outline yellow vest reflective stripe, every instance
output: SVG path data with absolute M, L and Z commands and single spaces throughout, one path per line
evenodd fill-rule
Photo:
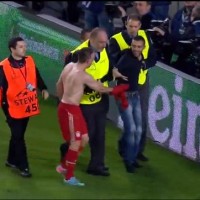
M 117 34 L 116 34 L 110 38 L 114 38 L 118 44 L 118 46 L 119 46 L 121 51 L 124 51 L 122 50 L 127 49 L 131 47 L 127 44 L 122 35 L 122 32 L 121 32 Z
M 108 73 L 109 69 L 109 61 L 107 53 L 105 47 L 104 49 L 101 53 L 100 51 L 100 58 L 98 62 L 93 61 L 93 62 L 90 67 L 86 69 L 86 72 L 92 76 L 95 80 L 99 80 L 105 76 Z M 94 91 L 91 93 L 85 93 L 82 98 L 80 104 L 94 104 L 100 101 L 101 100 L 101 96 L 98 92 Z M 75 50 L 71 51 L 71 53 L 73 53 L 85 47 L 88 47 L 89 41 L 90 40 L 87 40 L 77 47 Z M 108 83 L 107 81 L 103 83 L 103 85 L 108 87 Z
M 129 47 L 131 46 L 127 44 L 122 35 L 122 32 L 121 32 L 111 37 L 115 39 L 119 46 L 121 51 L 125 49 L 131 48 Z M 146 34 L 144 30 L 139 30 L 138 33 L 138 35 L 143 37 L 145 41 L 145 47 L 143 51 L 142 52 L 144 59 L 147 59 L 148 55 L 149 48 L 149 44 Z M 146 79 L 146 75 L 148 70 L 142 70 L 141 68 L 138 80 L 138 84 L 143 85 L 145 83 Z
M 146 69 L 147 70 L 140 69 L 140 71 L 138 79 L 138 84 L 143 85 L 146 81 L 146 77 L 148 70 Z
M 138 33 L 138 35 L 143 37 L 145 41 L 145 47 L 142 52 L 144 59 L 147 59 L 149 50 L 149 42 L 147 38 L 146 34 L 144 30 L 139 30 Z

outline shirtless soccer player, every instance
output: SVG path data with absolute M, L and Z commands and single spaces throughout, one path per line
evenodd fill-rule
M 70 143 L 69 149 L 67 151 L 62 163 L 61 162 L 62 172 L 65 176 L 64 183 L 71 185 L 82 186 L 86 185 L 79 181 L 74 175 L 74 171 L 78 157 L 79 153 L 83 150 L 84 146 L 88 143 L 88 133 L 86 124 L 79 106 L 84 90 L 85 84 L 92 89 L 101 93 L 109 93 L 115 96 L 120 94 L 124 92 L 128 89 L 128 85 L 120 85 L 113 88 L 109 87 L 104 87 L 103 84 L 95 80 L 88 74 L 84 71 L 92 64 L 95 56 L 94 50 L 89 47 L 81 49 L 78 53 L 78 63 L 70 63 L 66 65 L 62 72 L 56 85 L 57 90 L 57 94 L 60 100 L 58 108 L 58 118 L 63 137 L 65 141 Z

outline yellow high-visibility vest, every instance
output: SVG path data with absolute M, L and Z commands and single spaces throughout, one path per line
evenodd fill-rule
M 122 32 L 121 32 L 117 34 L 116 34 L 110 38 L 114 38 L 118 44 L 120 48 L 121 51 L 126 49 L 130 48 L 130 45 L 127 44 L 122 35 Z M 147 38 L 146 34 L 144 30 L 139 30 L 138 33 L 138 35 L 143 37 L 145 41 L 145 47 L 142 52 L 144 59 L 147 59 L 149 50 L 149 42 Z M 145 83 L 146 79 L 146 75 L 148 71 L 146 68 L 146 70 L 142 70 L 141 68 L 138 80 L 138 84 L 143 85 Z
M 105 47 L 101 53 L 100 51 L 100 58 L 98 62 L 93 61 L 90 67 L 86 69 L 86 72 L 92 76 L 95 80 L 99 80 L 105 76 L 108 73 L 109 69 L 109 61 L 107 53 Z M 99 92 L 95 91 L 91 92 L 93 93 L 84 93 L 84 94 L 81 100 L 80 104 L 94 104 L 100 101 L 101 99 L 101 95 Z M 89 40 L 87 40 L 77 47 L 75 50 L 71 51 L 71 53 L 77 52 L 76 51 L 89 46 Z M 108 82 L 106 81 L 102 84 L 107 87 L 108 87 Z

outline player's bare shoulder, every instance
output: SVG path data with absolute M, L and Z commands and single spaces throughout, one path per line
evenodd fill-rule
M 71 62 L 69 63 L 68 64 L 64 66 L 63 71 L 67 71 L 72 68 L 73 68 L 73 67 L 75 63 Z
M 84 84 L 86 84 L 92 81 L 95 81 L 92 76 L 84 71 L 83 72 L 82 79 Z
M 62 74 L 67 74 L 73 69 L 74 65 L 74 64 L 75 63 L 71 62 L 66 65 L 65 66 L 63 69 Z

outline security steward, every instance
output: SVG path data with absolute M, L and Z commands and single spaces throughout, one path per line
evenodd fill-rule
M 109 98 L 107 94 L 101 94 L 87 87 L 86 86 L 83 97 L 80 103 L 80 106 L 87 124 L 88 129 L 89 141 L 90 150 L 91 156 L 87 169 L 88 174 L 104 176 L 108 176 L 110 175 L 108 167 L 105 166 L 105 138 L 106 116 L 109 109 Z M 71 62 L 77 62 L 77 51 L 85 47 L 92 47 L 96 53 L 95 59 L 89 68 L 86 69 L 86 72 L 91 75 L 94 79 L 102 82 L 104 86 L 108 86 L 108 81 L 113 80 L 112 73 L 112 68 L 109 61 L 108 52 L 107 46 L 108 38 L 107 34 L 105 30 L 101 28 L 96 28 L 92 30 L 89 40 L 84 42 L 74 50 L 67 56 L 65 61 L 65 65 Z M 67 151 L 67 144 L 61 144 L 61 151 Z
M 10 40 L 8 45 L 11 55 L 7 58 L 0 62 L 0 88 L 1 93 L 0 95 L 1 105 L 11 132 L 11 136 L 10 140 L 7 160 L 5 164 L 8 167 L 19 169 L 20 175 L 23 177 L 31 177 L 32 175 L 30 171 L 28 161 L 25 141 L 24 137 L 27 126 L 28 125 L 29 117 L 39 114 L 40 112 L 38 101 L 37 88 L 39 88 L 42 92 L 43 99 L 47 99 L 49 95 L 47 91 L 47 88 L 43 81 L 32 57 L 30 56 L 25 56 L 26 52 L 26 44 L 24 40 L 20 37 L 15 37 Z
M 149 159 L 143 154 L 146 141 L 147 121 L 148 104 L 149 82 L 148 73 L 148 69 L 154 66 L 155 66 L 157 58 L 155 49 L 154 48 L 150 38 L 147 33 L 143 30 L 139 29 L 141 28 L 141 18 L 137 15 L 131 15 L 127 17 L 126 28 L 126 30 L 124 30 L 114 35 L 110 38 L 109 45 L 110 60 L 113 67 L 114 67 L 113 71 L 113 75 L 115 78 L 120 77 L 115 67 L 116 67 L 117 63 L 122 55 L 123 55 L 124 50 L 130 48 L 132 40 L 137 36 L 141 36 L 144 38 L 145 42 L 145 47 L 142 52 L 146 67 L 146 69 L 141 69 L 140 72 L 138 80 L 139 88 L 139 92 L 141 100 L 142 118 L 142 130 L 143 128 L 142 135 L 140 145 L 140 151 L 139 149 L 138 159 L 143 161 L 147 161 Z M 118 148 L 120 155 L 123 153 L 123 148 L 120 143 L 120 141 L 119 140 Z

